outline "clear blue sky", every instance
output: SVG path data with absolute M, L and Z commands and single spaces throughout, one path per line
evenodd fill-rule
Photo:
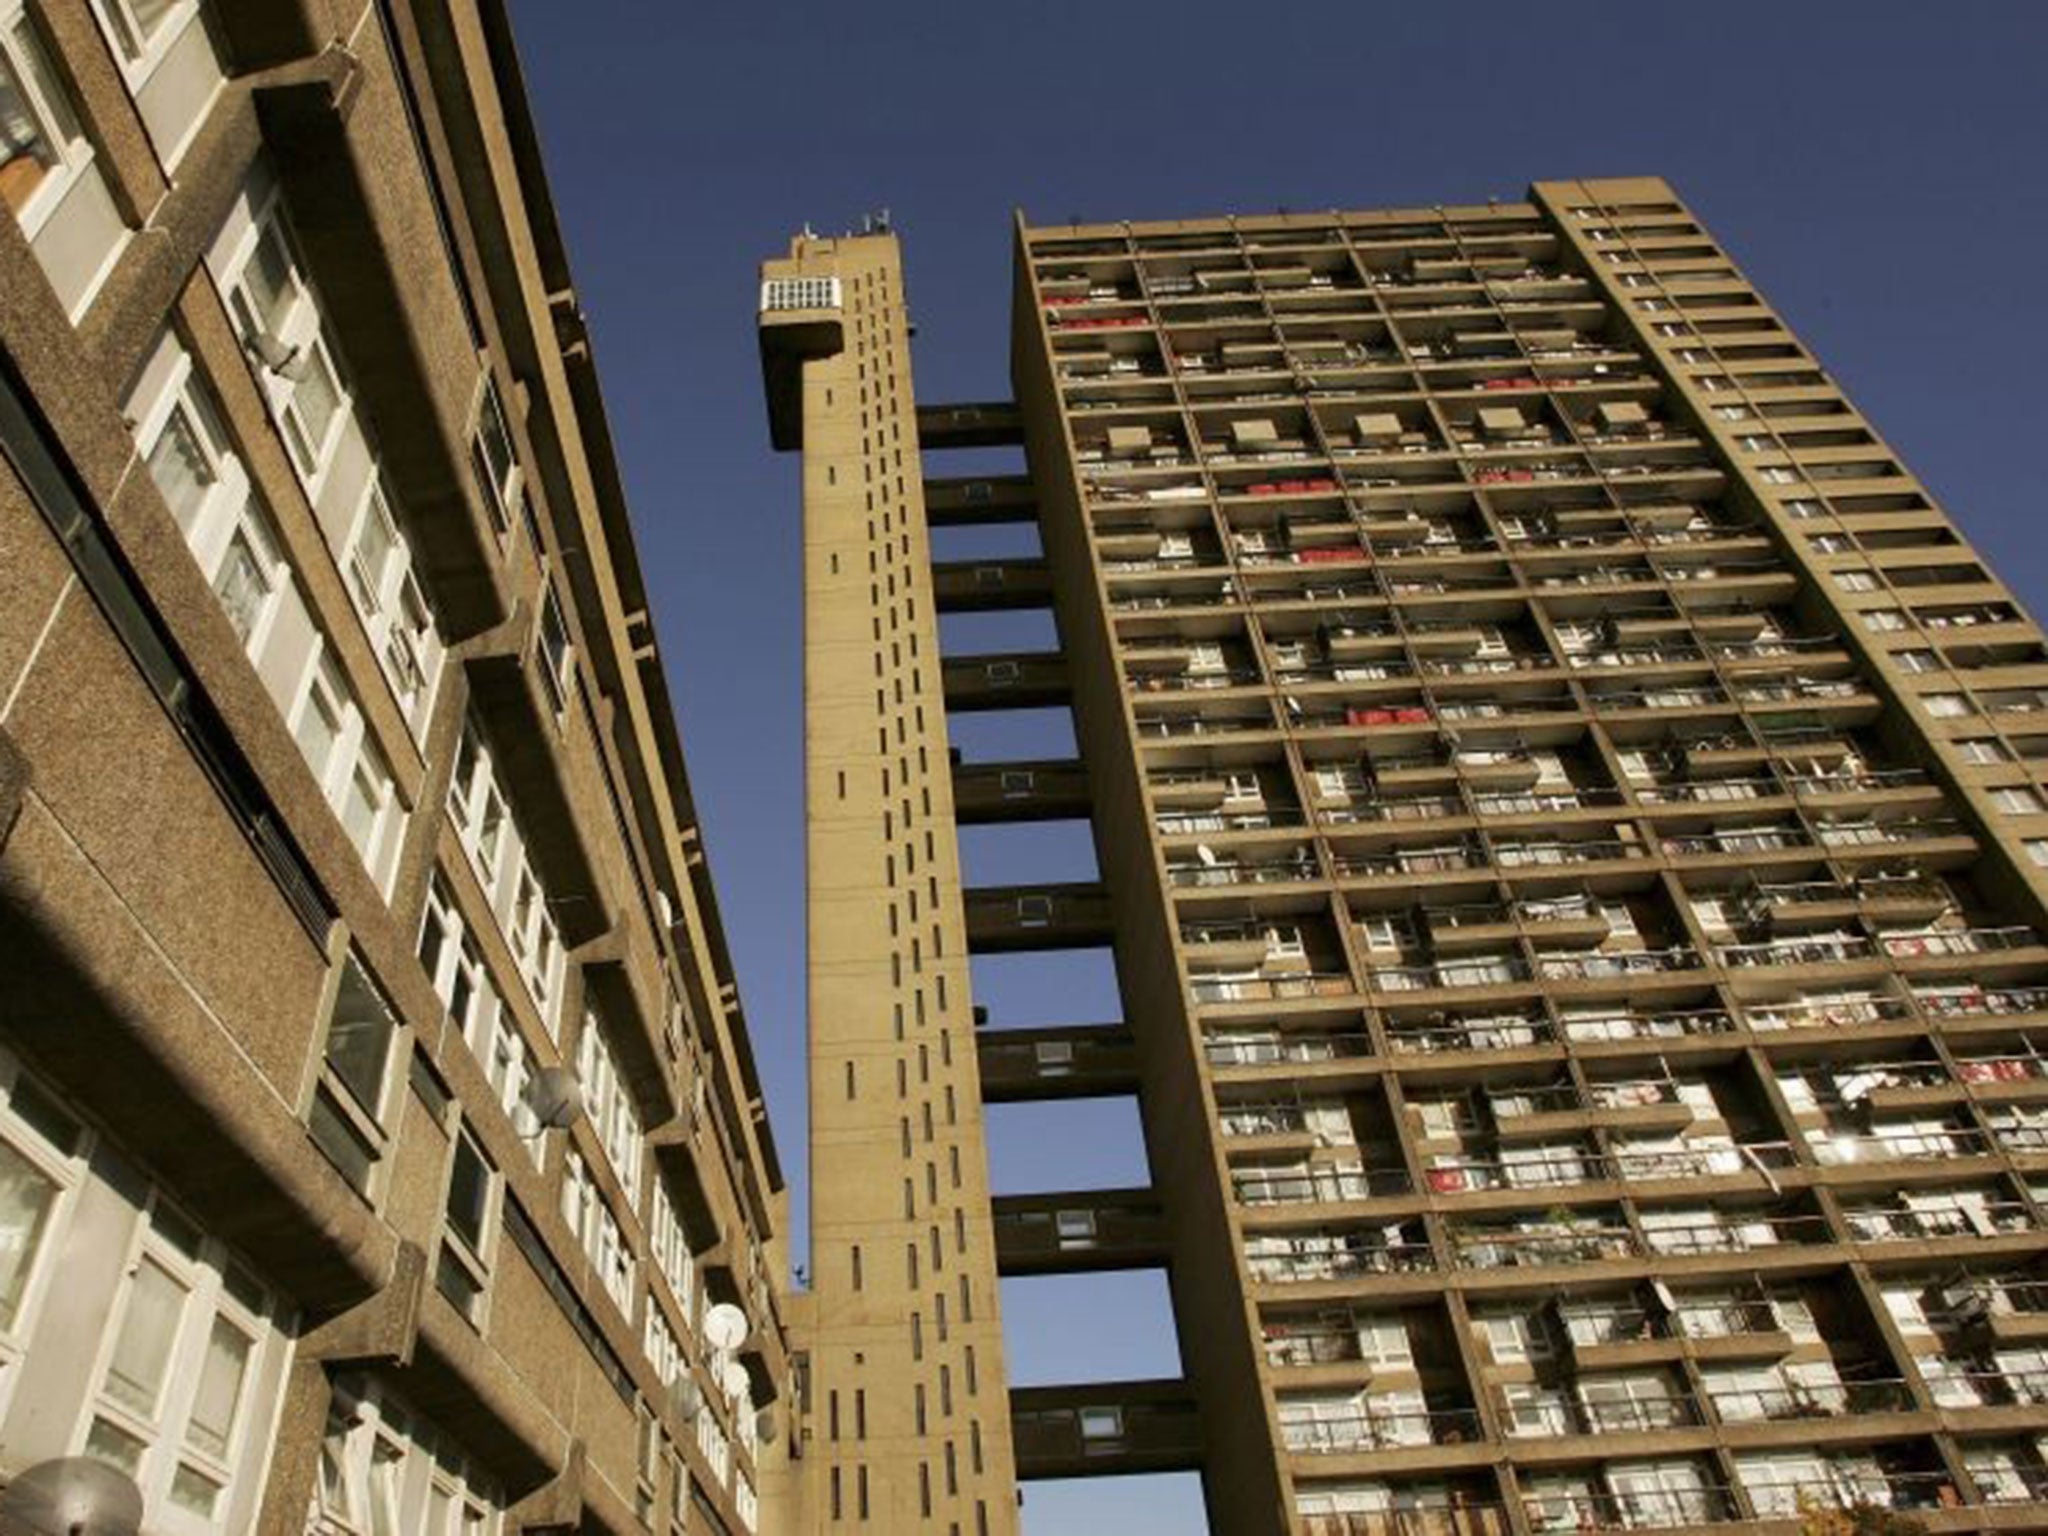
M 2048 316 L 2047 5 L 2032 3 L 1515 4 L 1317 3 L 1272 10 L 1211 4 L 656 4 L 649 0 L 513 0 L 522 53 L 607 396 L 776 1131 L 799 1200 L 804 1181 L 799 618 L 795 465 L 768 449 L 752 325 L 757 264 L 804 222 L 831 233 L 886 205 L 905 241 L 922 399 L 1006 395 L 1010 216 L 1017 205 L 1040 222 L 1513 198 L 1533 178 L 1650 173 L 1668 176 L 2037 614 L 2043 611 Z M 1170 1373 L 1177 1364 L 1157 1277 L 1112 1282 L 1005 1285 L 1015 1375 L 1027 1381 Z M 999 1110 L 991 1133 L 998 1189 L 1070 1187 L 1142 1180 L 1134 1119 L 1126 1107 Z M 1134 1481 L 1121 1487 L 1029 1490 L 1029 1536 L 1180 1536 L 1205 1529 L 1191 1490 Z M 976 991 L 1003 1024 L 1115 1011 L 1112 978 L 1085 956 L 1070 966 L 976 965 Z M 974 834 L 965 845 L 971 879 L 1086 872 L 1086 840 Z M 963 732 L 970 756 L 1059 736 L 1054 725 Z M 1035 631 L 1008 623 L 947 629 L 963 647 Z

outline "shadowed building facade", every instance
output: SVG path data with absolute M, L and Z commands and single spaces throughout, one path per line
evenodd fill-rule
M 53 1457 L 93 1456 L 139 1486 L 148 1533 L 745 1532 L 759 1522 L 757 1490 L 792 1435 L 781 1304 L 784 1199 L 597 385 L 502 7 L 493 0 L 0 0 L 0 769 L 0 1481 Z M 745 1338 L 714 1349 L 701 1322 L 710 1307 L 738 1307 Z
M 775 443 L 804 451 L 815 1243 L 813 1292 L 793 1321 L 812 1411 L 799 1529 L 1011 1530 L 1010 1479 L 1199 1469 L 1218 1533 L 1531 1532 L 1783 1525 L 1807 1502 L 1906 1511 L 1933 1530 L 2030 1527 L 2047 1518 L 2048 1326 L 2044 891 L 2048 660 L 2039 629 L 1667 184 L 1634 179 L 1536 184 L 1522 203 L 1016 230 L 1011 403 L 915 405 L 896 237 L 802 238 L 762 271 L 761 338 Z M 1010 1391 L 993 1332 L 997 1276 L 1163 1267 L 1183 1376 Z M 984 1103 L 1135 1093 L 1152 1173 L 1147 1188 L 989 1198 L 981 1142 Z M 1109 945 L 1125 1018 L 967 1035 L 966 954 Z M 958 888 L 957 825 L 1079 818 L 1091 825 L 1100 878 L 1052 887 Z M 1078 758 L 951 761 L 946 711 L 1070 705 Z M 1037 606 L 1055 616 L 1057 652 L 939 657 L 938 615 Z M 1037 528 L 1034 557 L 932 562 L 932 530 L 1009 521 Z M 943 448 L 1020 444 L 1023 474 L 944 477 Z

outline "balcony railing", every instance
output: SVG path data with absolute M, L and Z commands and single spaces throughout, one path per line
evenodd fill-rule
M 1682 945 L 1656 950 L 1602 952 L 1598 951 L 1538 955 L 1539 974 L 1546 979 L 1576 979 L 1589 980 L 1700 969 L 1703 961 L 1697 953 Z
M 1498 1018 L 1481 1022 L 1413 1022 L 1390 1019 L 1387 1026 L 1388 1039 L 1393 1050 L 1429 1053 L 1469 1050 L 1493 1051 L 1524 1048 L 1547 1043 L 1555 1038 L 1547 1019 L 1537 1018 Z
M 1831 1237 L 1824 1217 L 1757 1215 L 1734 1219 L 1660 1223 L 1644 1227 L 1647 1244 L 1652 1253 L 1670 1256 L 1752 1251 L 1780 1245 L 1825 1242 Z
M 1374 1407 L 1369 1400 L 1353 1412 L 1311 1419 L 1289 1418 L 1287 1400 L 1281 1399 L 1281 1432 L 1287 1450 L 1312 1454 L 1354 1453 L 1409 1446 L 1464 1443 L 1477 1440 L 1481 1431 L 1478 1414 L 1472 1409 L 1416 1410 Z
M 1914 1411 L 1915 1406 L 1910 1387 L 1903 1379 L 1875 1379 L 1813 1385 L 1789 1383 L 1771 1387 L 1705 1391 L 1706 1399 L 1718 1419 L 1725 1423 L 1831 1418 L 1843 1415 Z
M 1434 1253 L 1427 1243 L 1411 1242 L 1378 1243 L 1364 1240 L 1348 1245 L 1337 1239 L 1327 1239 L 1328 1247 L 1305 1249 L 1298 1240 L 1293 1250 L 1281 1253 L 1247 1253 L 1246 1263 L 1253 1280 L 1263 1283 L 1315 1283 L 1371 1274 L 1425 1273 L 1435 1267 Z
M 1985 987 L 1969 984 L 1957 987 L 1915 989 L 1914 999 L 1925 1014 L 1940 1019 L 2014 1016 L 2048 1011 L 2048 986 Z
M 1257 1038 L 1212 1037 L 1205 1041 L 1205 1053 L 1211 1066 L 1225 1068 L 1331 1061 L 1370 1056 L 1374 1047 L 1370 1036 L 1362 1032 L 1318 1032 Z
M 1566 1022 L 1566 1036 L 1575 1042 L 1678 1038 L 1683 1036 L 1726 1032 L 1734 1027 L 1732 1019 L 1721 1010 L 1670 1010 L 1658 1012 L 1623 1012 L 1610 1015 L 1569 1017 Z
M 1904 1021 L 1913 1018 L 1912 1008 L 1902 999 L 1886 997 L 1866 997 L 1815 1001 L 1754 1002 L 1744 1004 L 1743 1013 L 1751 1028 L 1760 1031 L 1815 1028 L 1840 1028 Z
M 1930 930 L 1912 933 L 1887 933 L 1879 936 L 1885 954 L 1897 958 L 1912 958 L 1969 955 L 2028 947 L 2040 944 L 2040 937 L 2034 929 L 2024 926 Z
M 1637 1251 L 1635 1238 L 1626 1226 L 1610 1226 L 1537 1229 L 1453 1230 L 1452 1237 L 1456 1259 L 1461 1268 L 1486 1269 L 1579 1264 L 1633 1256 Z
M 1836 963 L 1871 957 L 1877 952 L 1869 939 L 1853 935 L 1774 939 L 1763 942 L 1717 945 L 1714 953 L 1718 963 L 1729 968 L 1746 968 Z
M 1238 1202 L 1250 1206 L 1285 1204 L 1348 1202 L 1410 1194 L 1413 1184 L 1404 1168 L 1369 1168 L 1359 1164 L 1334 1164 L 1301 1170 L 1278 1171 L 1232 1169 L 1232 1187 Z
M 1214 976 L 1197 972 L 1190 977 L 1190 989 L 1197 1004 L 1280 999 L 1295 999 L 1346 995 L 1357 990 L 1348 972 L 1300 972 L 1269 976 Z
M 1504 1506 L 1477 1499 L 1367 1512 L 1303 1513 L 1300 1518 L 1305 1536 L 1506 1536 L 1511 1526 Z

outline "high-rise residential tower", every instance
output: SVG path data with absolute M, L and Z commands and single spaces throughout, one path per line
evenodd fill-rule
M 758 1489 L 793 1433 L 781 1307 L 783 1196 L 583 321 L 499 0 L 0 0 L 0 1275 L 0 1527 L 129 1530 L 109 1504 L 23 1519 L 45 1477 L 82 1457 L 132 1484 L 147 1536 L 444 1536 L 754 1530 Z
M 2035 1526 L 2048 1518 L 2048 812 L 2048 654 L 2038 627 L 1665 183 L 1541 182 L 1518 204 L 1017 229 L 1011 404 L 916 406 L 895 237 L 802 238 L 764 270 L 760 327 L 775 442 L 803 450 L 812 992 L 813 1292 L 793 1321 L 810 1403 L 799 1530 L 1010 1531 L 1012 1479 L 1199 1468 L 1217 1533 L 1542 1532 L 1791 1522 L 1808 1506 L 1906 1511 L 1932 1530 Z M 1182 1361 L 1179 1379 L 1005 1390 L 995 1278 L 1122 1266 L 1166 1269 Z M 1147 1188 L 989 1198 L 981 1131 L 986 1102 L 1135 1093 L 1152 1173 Z M 974 1018 L 969 954 L 1110 945 L 1125 1017 L 1019 1031 Z M 960 889 L 954 828 L 982 821 L 1088 819 L 1100 879 L 1049 888 Z M 947 752 L 946 711 L 1069 703 L 1078 758 L 963 762 Z M 1058 652 L 940 657 L 939 614 L 1039 604 L 1057 617 Z M 1004 520 L 1037 525 L 1039 557 L 949 561 L 945 529 Z M 1010 442 L 1025 473 L 947 478 L 938 449 Z

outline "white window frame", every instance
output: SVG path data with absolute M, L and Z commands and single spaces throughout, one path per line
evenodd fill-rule
M 561 1214 L 592 1264 L 605 1291 L 628 1319 L 632 1316 L 638 1266 L 621 1221 L 580 1152 L 572 1146 L 566 1154 L 561 1189 Z
M 502 1225 L 503 1176 L 486 1153 L 481 1141 L 466 1123 L 458 1123 L 451 1133 L 447 1182 L 440 1217 L 436 1284 L 444 1298 L 480 1332 L 488 1319 L 493 1288 L 495 1250 Z M 479 1230 L 474 1239 L 458 1230 L 451 1221 L 448 1203 L 453 1194 L 455 1169 L 465 1150 L 474 1156 L 484 1173 L 484 1191 Z M 470 1287 L 467 1298 L 451 1295 L 441 1277 L 441 1264 L 453 1262 L 457 1281 Z
M 257 1307 L 236 1296 L 226 1277 L 234 1262 L 195 1222 L 153 1189 L 134 1228 L 123 1265 L 126 1278 L 102 1332 L 90 1379 L 98 1384 L 86 1401 L 71 1442 L 74 1454 L 90 1454 L 94 1436 L 104 1428 L 137 1444 L 138 1461 L 131 1471 L 152 1514 L 151 1529 L 173 1536 L 198 1536 L 216 1530 L 233 1484 L 242 1444 L 250 1429 L 249 1384 L 271 1342 L 271 1298 L 245 1270 L 240 1285 L 257 1299 Z M 146 1406 L 128 1403 L 108 1391 L 109 1374 L 142 1275 L 152 1270 L 165 1276 L 182 1294 L 167 1338 L 154 1402 Z M 191 1444 L 191 1425 L 214 1331 L 224 1325 L 240 1335 L 246 1347 L 237 1404 L 222 1452 L 207 1451 Z M 201 1516 L 173 1501 L 171 1496 L 181 1471 L 214 1489 L 214 1502 Z M 190 1250 L 161 1228 L 168 1221 L 199 1239 Z
M 582 1032 L 577 1043 L 576 1072 L 584 1092 L 586 1118 L 630 1206 L 639 1208 L 645 1147 L 641 1118 L 596 1010 L 586 1008 Z
M 39 25 L 21 0 L 0 0 L 0 61 L 14 80 L 42 140 L 50 146 L 55 159 L 15 216 L 25 238 L 33 240 L 73 186 L 95 162 L 95 150 L 82 125 L 82 117 L 53 61 L 55 56 Z M 28 36 L 33 54 L 23 47 L 22 37 Z

